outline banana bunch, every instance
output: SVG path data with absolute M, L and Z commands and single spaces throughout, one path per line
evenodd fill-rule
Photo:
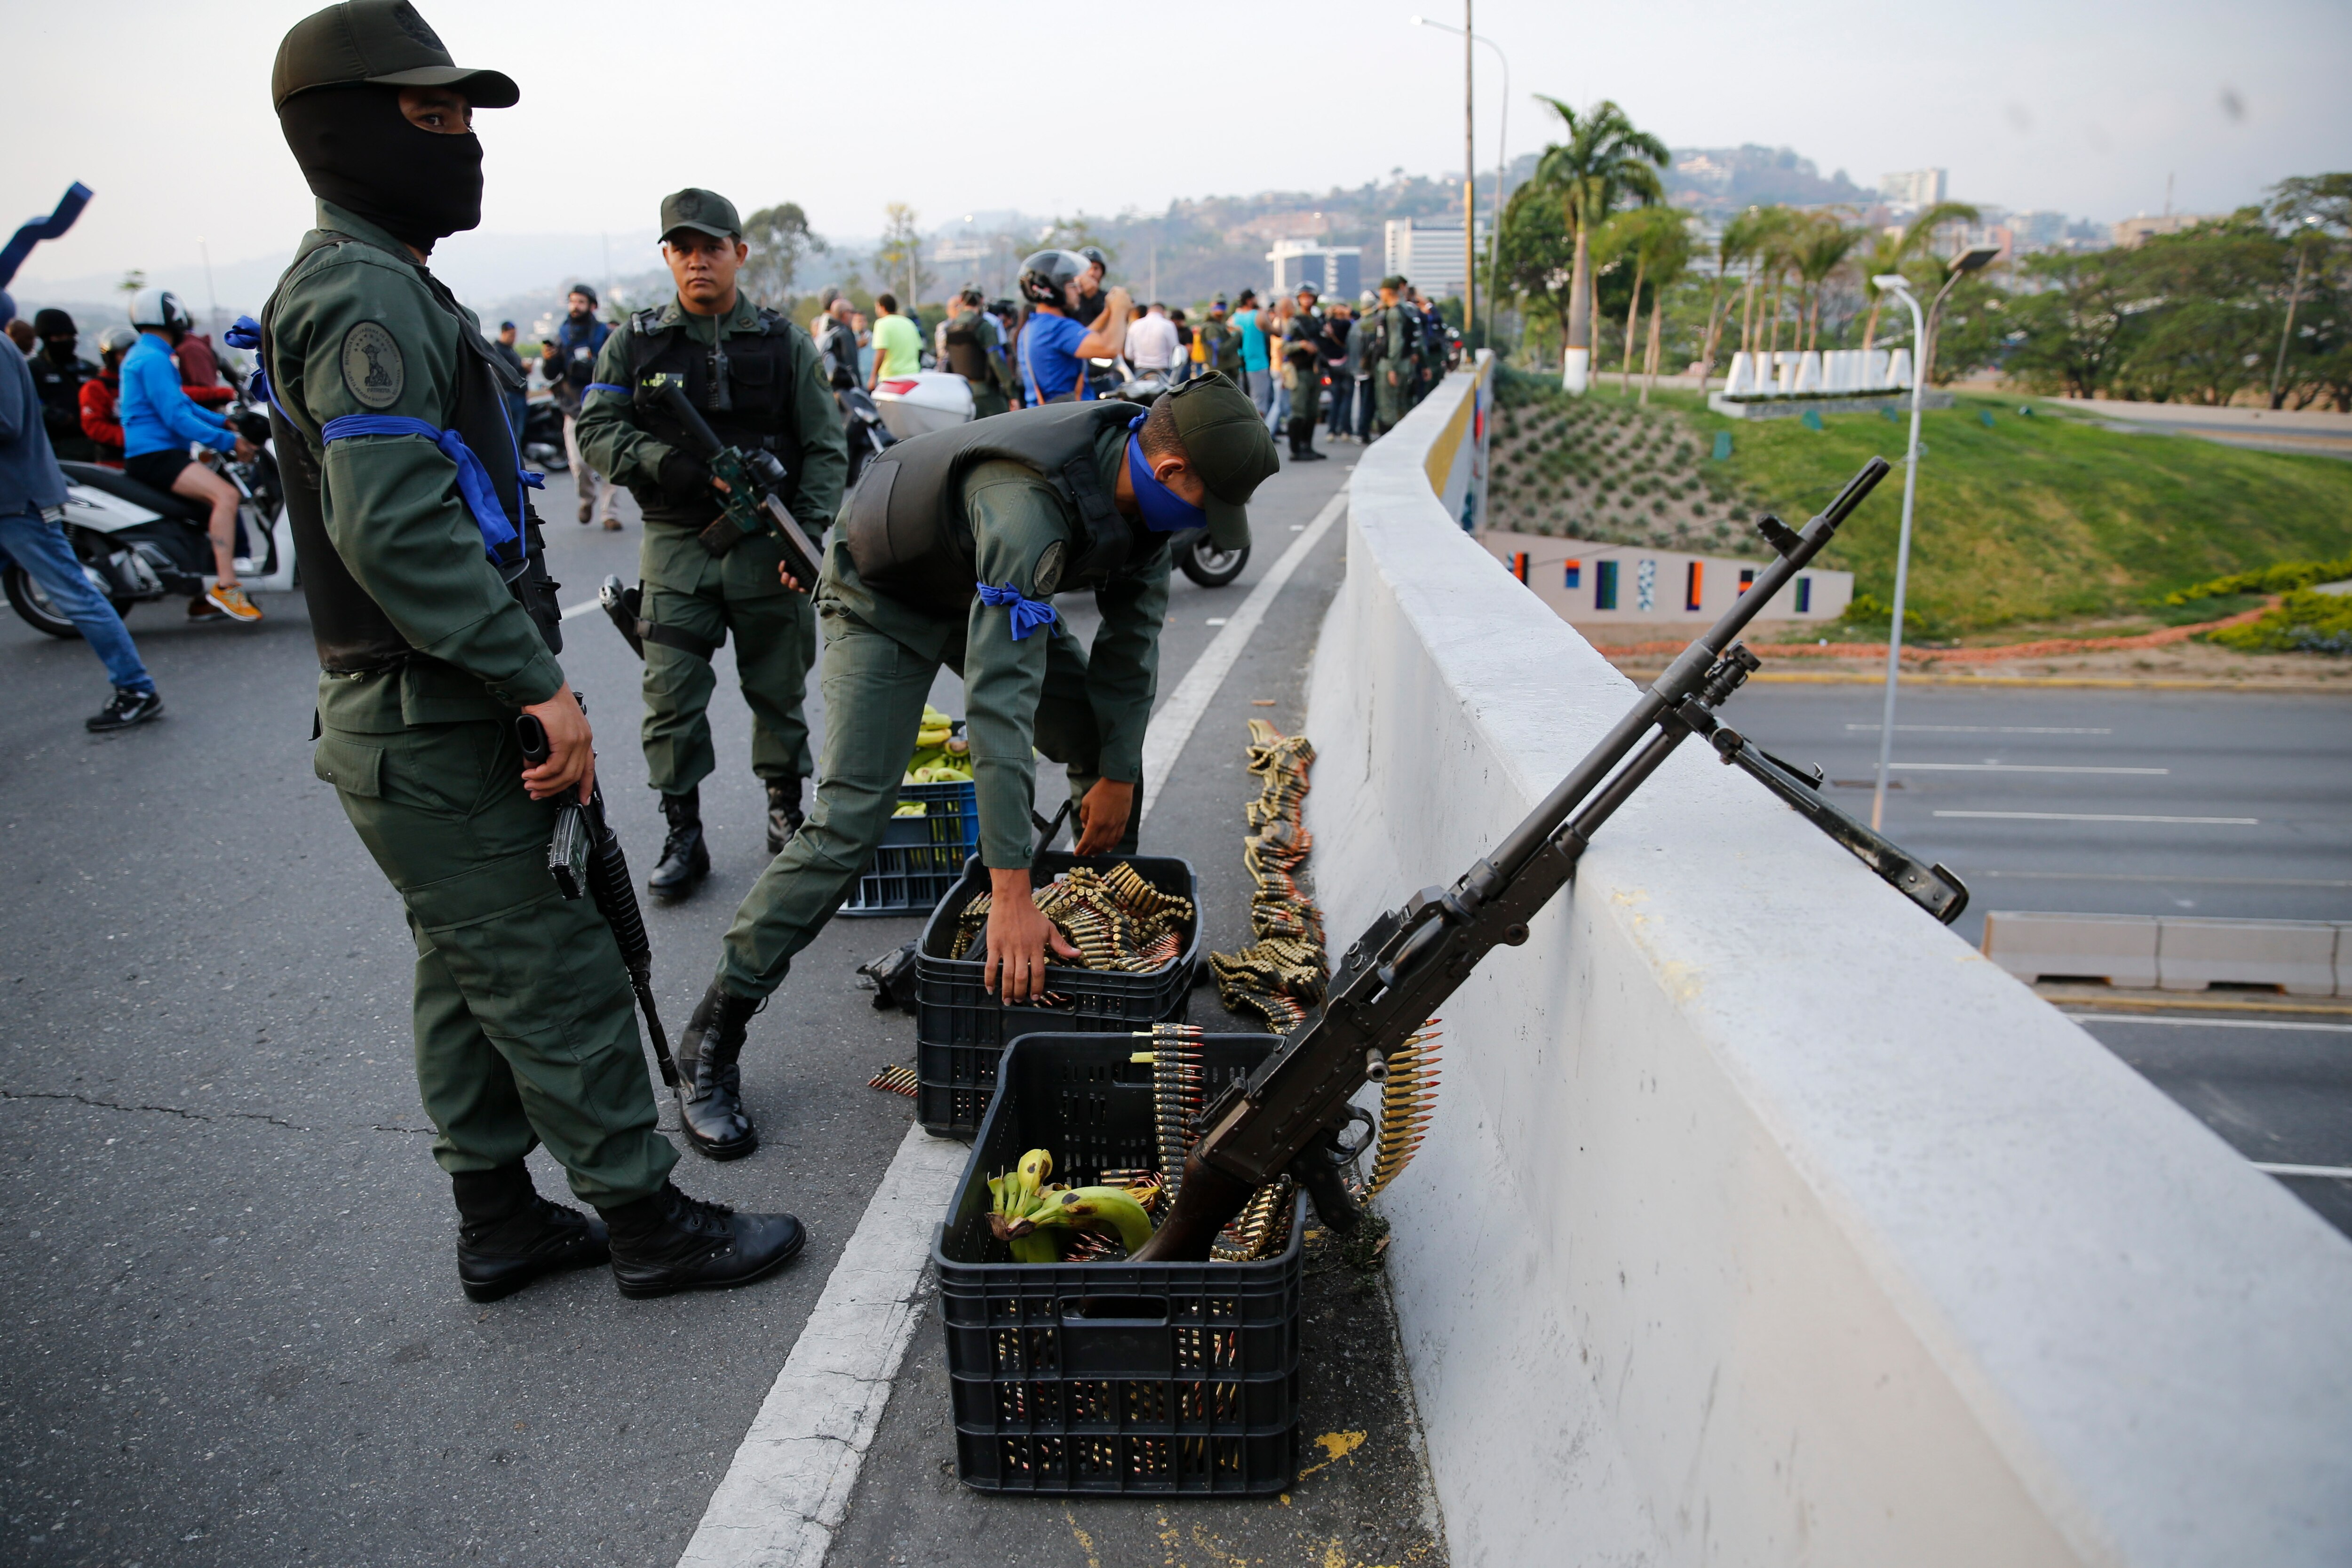
M 924 709 L 914 753 L 902 781 L 907 784 L 972 782 L 969 743 L 961 721 L 955 721 L 927 703 Z
M 1129 1256 L 1140 1248 L 1154 1232 L 1150 1215 L 1125 1186 L 1103 1185 L 1076 1188 L 1048 1182 L 1054 1164 L 1049 1151 L 1035 1148 L 1024 1154 L 1013 1171 L 989 1180 L 992 1206 L 989 1220 L 992 1234 L 1008 1244 L 1014 1263 L 1055 1263 L 1062 1260 L 1061 1232 L 1092 1232 L 1116 1236 Z

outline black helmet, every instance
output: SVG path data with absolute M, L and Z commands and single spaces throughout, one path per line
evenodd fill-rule
M 1068 307 L 1066 289 L 1087 270 L 1087 263 L 1082 257 L 1066 249 L 1046 249 L 1034 253 L 1023 261 L 1018 280 L 1019 289 L 1025 300 L 1062 308 Z
M 1101 265 L 1108 272 L 1108 259 L 1105 253 L 1098 247 L 1088 246 L 1080 247 L 1077 253 L 1088 265 Z

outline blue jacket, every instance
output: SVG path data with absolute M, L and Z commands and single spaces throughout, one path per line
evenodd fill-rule
M 223 452 L 233 450 L 236 438 L 222 416 L 202 407 L 185 395 L 166 339 L 153 333 L 142 331 L 140 341 L 122 360 L 118 400 L 119 418 L 124 432 L 126 458 L 186 447 L 190 442 L 200 442 Z
M 42 407 L 26 359 L 9 343 L 0 354 L 0 516 L 16 516 L 29 510 L 63 506 L 67 487 L 46 431 Z

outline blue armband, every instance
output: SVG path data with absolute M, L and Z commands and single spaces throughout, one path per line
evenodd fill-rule
M 630 395 L 630 388 L 621 384 L 597 382 L 592 382 L 583 387 L 583 395 L 599 392 L 618 394 L 625 396 Z
M 423 419 L 386 415 L 349 415 L 329 420 L 320 433 L 325 443 L 353 437 L 380 436 L 417 436 L 431 441 L 456 466 L 458 489 L 480 533 L 487 557 L 496 566 L 512 567 L 523 560 L 520 531 L 505 513 L 486 467 L 456 430 L 437 430 Z M 518 468 L 518 479 L 526 488 L 542 488 L 543 475 Z M 501 555 L 502 547 L 515 546 L 512 555 Z
M 1058 615 L 1050 603 L 1027 600 L 1013 586 L 996 587 L 981 581 L 975 584 L 982 602 L 994 607 L 1007 607 L 1010 613 L 1012 640 L 1022 640 L 1037 629 L 1053 626 Z

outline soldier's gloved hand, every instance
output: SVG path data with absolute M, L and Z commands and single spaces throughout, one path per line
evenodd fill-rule
M 683 451 L 674 449 L 661 459 L 657 477 L 660 487 L 671 500 L 683 502 L 708 497 L 711 491 L 712 477 L 706 464 L 700 458 Z
M 986 961 L 983 974 L 984 988 L 999 992 L 1006 1005 L 1024 1002 L 1045 993 L 1048 955 L 1076 960 L 1078 951 L 1035 906 L 1027 868 L 991 869 L 992 899 L 986 933 Z

